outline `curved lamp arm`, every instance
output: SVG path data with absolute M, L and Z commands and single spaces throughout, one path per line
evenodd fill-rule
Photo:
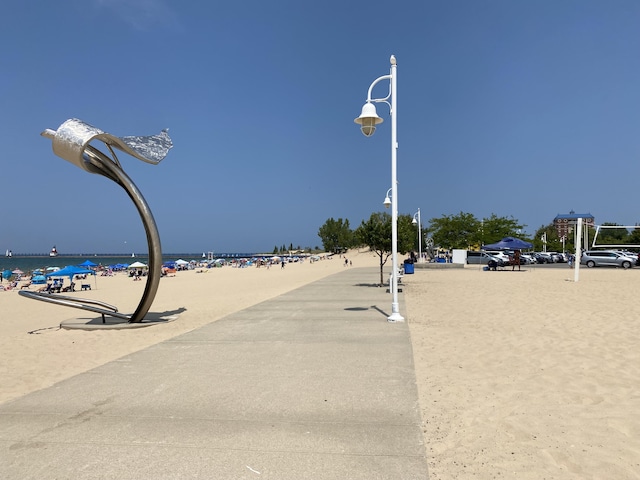
M 104 303 L 67 297 L 53 296 L 45 293 L 20 291 L 21 295 L 34 299 L 99 313 L 124 319 L 132 323 L 140 323 L 149 311 L 158 289 L 161 274 L 162 258 L 160 239 L 155 221 L 147 203 L 138 188 L 122 169 L 115 153 L 114 148 L 122 151 L 142 161 L 157 165 L 167 154 L 172 147 L 172 142 L 166 130 L 155 136 L 131 136 L 119 138 L 104 132 L 78 119 L 70 119 L 65 122 L 55 131 L 47 129 L 41 135 L 52 139 L 54 154 L 88 172 L 104 176 L 114 181 L 123 188 L 134 203 L 140 215 L 146 234 L 149 252 L 149 271 L 143 295 L 134 313 L 130 316 L 118 313 L 116 308 Z M 113 158 L 89 144 L 93 141 L 100 141 L 106 146 Z M 87 304 L 101 305 L 96 307 Z

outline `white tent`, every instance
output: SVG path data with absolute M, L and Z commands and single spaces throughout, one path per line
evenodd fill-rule
M 182 259 L 179 259 L 174 262 L 177 265 L 184 266 L 182 265 L 187 265 L 190 263 Z
M 141 262 L 137 262 L 139 261 L 133 263 L 128 266 L 129 269 L 134 268 L 147 268 L 147 265 Z

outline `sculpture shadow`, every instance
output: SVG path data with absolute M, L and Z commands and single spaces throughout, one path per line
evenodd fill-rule
M 186 308 L 182 307 L 175 309 L 162 312 L 148 312 L 141 322 L 130 322 L 125 319 L 117 317 L 105 316 L 77 318 L 61 322 L 60 327 L 66 329 L 94 330 L 103 329 L 128 329 L 141 328 L 156 325 L 165 324 L 177 320 L 180 314 L 186 311 Z

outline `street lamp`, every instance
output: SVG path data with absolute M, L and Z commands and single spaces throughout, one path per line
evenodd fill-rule
M 422 262 L 421 245 L 421 221 L 420 210 L 419 207 L 417 213 L 415 213 L 412 220 L 412 224 L 418 226 L 418 235 L 419 253 L 418 262 L 420 263 Z M 416 217 L 417 215 L 417 219 L 416 221 Z
M 390 74 L 379 77 L 370 85 L 366 102 L 362 109 L 360 116 L 353 121 L 360 125 L 362 133 L 367 137 L 373 135 L 377 125 L 383 122 L 382 118 L 378 117 L 374 103 L 385 103 L 390 106 L 391 126 L 391 187 L 392 197 L 391 201 L 392 209 L 392 262 L 391 291 L 393 296 L 392 305 L 392 313 L 388 318 L 388 322 L 401 322 L 405 319 L 399 314 L 398 293 L 398 271 L 397 248 L 397 224 L 398 208 L 397 175 L 396 171 L 397 153 L 397 72 L 396 58 L 392 55 L 390 59 Z M 375 85 L 384 80 L 390 80 L 389 94 L 385 97 L 378 99 L 372 99 L 372 91 Z M 391 99 L 391 103 L 387 100 Z
M 385 208 L 389 208 L 390 207 L 392 203 L 389 197 L 390 192 L 391 194 L 392 188 L 390 188 L 387 192 L 385 198 L 383 202 L 383 204 Z

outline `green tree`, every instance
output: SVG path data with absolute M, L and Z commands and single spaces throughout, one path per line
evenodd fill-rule
M 618 246 L 628 244 L 630 235 L 628 230 L 620 225 L 620 228 L 600 228 L 597 240 L 597 244 L 602 245 Z M 601 226 L 614 227 L 618 227 L 619 225 L 615 223 L 604 222 Z
M 355 231 L 355 237 L 360 244 L 368 246 L 371 250 L 379 256 L 380 272 L 380 285 L 384 284 L 383 268 L 392 251 L 392 216 L 385 212 L 377 212 L 371 214 L 370 218 L 366 221 L 363 220 L 361 224 Z M 397 249 L 399 254 L 405 254 L 413 249 L 415 230 L 411 222 L 413 218 L 409 215 L 399 215 L 397 225 Z
M 443 215 L 439 218 L 432 218 L 429 222 L 429 226 L 426 230 L 428 235 L 432 237 L 434 245 L 449 249 L 457 248 L 466 249 L 480 246 L 482 239 L 481 223 L 477 220 L 475 216 L 469 213 L 460 212 L 458 215 Z
M 514 236 L 526 240 L 528 239 L 520 233 L 525 226 L 512 217 L 499 217 L 494 214 L 479 221 L 472 213 L 461 212 L 456 215 L 444 215 L 439 218 L 432 218 L 429 222 L 429 226 L 426 230 L 427 235 L 431 236 L 435 245 L 447 249 L 469 249 L 478 248 L 484 245 L 497 242 L 508 236 Z
M 349 224 L 349 220 L 340 218 L 337 220 L 330 218 L 319 228 L 318 234 L 323 244 L 325 251 L 329 252 L 338 253 L 343 250 L 350 248 L 353 244 L 353 240 L 354 236 Z
M 628 243 L 632 245 L 640 245 L 640 229 L 640 225 L 636 223 L 635 226 L 639 228 L 635 228 L 631 230 L 628 240 Z
M 488 218 L 484 218 L 481 223 L 482 244 L 490 244 L 498 242 L 504 238 L 509 236 L 519 238 L 523 240 L 528 240 L 520 233 L 526 225 L 520 224 L 517 220 L 512 217 L 499 217 L 493 214 Z

